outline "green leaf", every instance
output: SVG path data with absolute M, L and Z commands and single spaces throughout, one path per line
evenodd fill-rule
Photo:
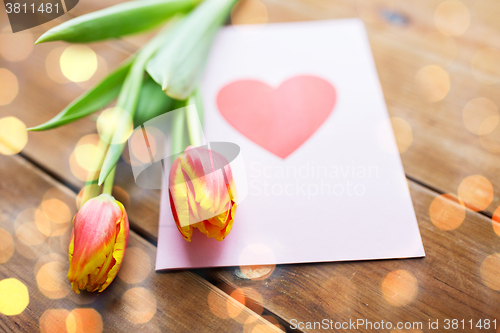
M 128 119 L 133 119 L 136 111 L 143 81 L 145 67 L 148 60 L 156 53 L 158 49 L 165 41 L 171 35 L 173 22 L 164 29 L 139 52 L 126 78 L 119 95 L 116 107 L 122 110 L 123 114 L 116 127 L 118 129 L 113 135 L 111 142 L 120 142 L 125 135 L 124 133 L 127 129 L 126 123 Z M 119 143 L 111 144 L 108 149 L 100 172 L 98 184 L 101 185 L 116 165 L 125 146 L 125 142 Z
M 137 110 L 135 113 L 134 122 L 134 128 L 145 123 L 145 122 L 171 110 L 174 103 L 174 100 L 167 96 L 156 82 L 148 75 L 147 76 L 143 83 L 138 103 Z
M 69 105 L 55 117 L 41 125 L 30 128 L 27 130 L 34 131 L 41 131 L 51 129 L 70 123 L 88 115 L 106 106 L 117 96 L 126 77 L 131 67 L 134 57 L 131 57 L 122 64 L 107 77 L 83 94 Z
M 170 39 L 147 64 L 147 70 L 153 79 L 161 85 L 166 94 L 175 99 L 184 100 L 188 98 L 193 92 L 197 85 L 206 61 L 212 41 L 216 33 L 228 17 L 230 11 L 236 0 L 206 0 L 185 18 L 175 29 Z
M 74 43 L 86 43 L 124 36 L 144 31 L 155 27 L 178 13 L 186 13 L 196 6 L 202 0 L 137 0 L 123 3 L 98 11 L 78 17 L 63 23 L 47 31 L 37 40 L 35 44 L 52 41 L 64 41 Z

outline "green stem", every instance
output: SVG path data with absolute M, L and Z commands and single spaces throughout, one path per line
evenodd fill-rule
M 171 136 L 172 158 L 172 162 L 174 161 L 178 154 L 182 153 L 182 152 L 186 147 L 184 141 L 184 134 L 186 113 L 182 112 L 177 112 L 173 111 L 175 112 L 173 116 L 171 131 Z
M 113 186 L 116 169 L 116 165 L 109 174 L 106 179 L 103 186 L 103 193 L 106 194 L 112 195 Z
M 95 171 L 89 171 L 87 178 L 86 184 L 83 190 L 82 198 L 81 203 L 79 209 L 87 201 L 92 198 L 96 197 L 99 193 L 100 187 L 97 183 L 97 179 L 99 175 L 104 159 L 106 153 L 109 147 L 109 143 L 101 138 L 100 137 L 97 147 L 97 154 L 93 157 L 93 161 L 91 169 Z
M 189 105 L 185 108 L 186 114 L 188 131 L 190 142 L 190 144 L 196 147 L 198 147 L 202 145 L 202 138 L 201 140 L 202 135 L 199 123 L 200 124 L 197 113 L 192 106 L 193 105 Z

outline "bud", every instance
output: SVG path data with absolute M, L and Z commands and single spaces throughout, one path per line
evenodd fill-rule
M 174 161 L 169 176 L 169 196 L 173 217 L 180 232 L 187 241 L 191 241 L 193 228 L 197 228 L 208 237 L 221 241 L 228 235 L 231 230 L 236 210 L 236 196 L 234 182 L 229 164 L 225 157 L 218 153 L 202 147 L 194 148 L 190 146 Z
M 127 215 L 123 205 L 108 194 L 103 194 L 99 196 L 88 200 L 77 213 L 73 220 L 73 228 L 69 248 L 69 267 L 68 278 L 75 293 L 80 293 L 80 290 L 97 291 L 101 292 L 106 289 L 116 276 L 120 268 L 128 242 L 129 230 L 129 224 Z

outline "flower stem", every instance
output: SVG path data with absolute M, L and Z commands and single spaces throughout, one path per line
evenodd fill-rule
M 93 171 L 89 171 L 87 178 L 86 184 L 83 190 L 82 198 L 79 209 L 87 201 L 92 198 L 96 197 L 99 193 L 100 187 L 97 183 L 97 179 L 99 175 L 105 155 L 110 145 L 104 140 L 101 137 L 98 142 L 96 152 L 93 157 L 93 161 L 91 167 Z
M 103 193 L 107 194 L 112 195 L 113 186 L 116 169 L 116 165 L 109 174 L 106 179 L 103 186 Z
M 190 143 L 193 146 L 198 147 L 202 145 L 202 135 L 200 126 L 200 122 L 198 118 L 198 114 L 195 107 L 193 105 L 189 105 L 185 107 L 186 114 L 187 124 Z
M 180 110 L 175 112 L 173 116 L 171 128 L 171 141 L 172 163 L 178 155 L 179 155 L 185 150 L 187 146 L 184 141 L 185 131 L 185 122 L 186 114 Z

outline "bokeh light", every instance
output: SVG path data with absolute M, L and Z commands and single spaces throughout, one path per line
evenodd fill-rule
M 492 201 L 494 196 L 493 187 L 491 183 L 484 177 L 480 175 L 473 175 L 465 178 L 460 184 L 458 190 L 458 196 L 465 204 L 468 208 L 474 211 L 481 211 L 487 208 Z
M 78 142 L 73 152 L 70 156 L 70 168 L 74 176 L 83 181 L 87 180 L 90 172 L 92 172 L 97 179 L 98 174 L 92 171 L 99 170 L 98 162 L 103 154 L 103 149 L 99 143 L 99 135 L 95 134 L 89 134 L 81 138 Z
M 41 333 L 67 333 L 66 322 L 67 318 L 69 314 L 69 311 L 65 309 L 49 309 L 44 312 L 40 318 L 39 323 Z
M 434 14 L 434 18 L 436 26 L 439 31 L 445 35 L 452 36 L 459 36 L 463 34 L 468 28 L 470 24 L 470 13 L 468 8 L 462 2 L 454 0 L 449 0 L 441 3 L 436 9 Z
M 476 79 L 480 82 L 486 84 L 495 84 L 500 82 L 500 50 L 495 48 L 487 47 L 478 50 L 474 55 L 471 61 L 471 66 L 473 70 L 473 74 Z
M 231 297 L 240 303 L 244 306 L 245 306 L 245 293 L 243 289 L 239 288 L 238 288 L 231 292 L 230 297 Z M 235 318 L 242 312 L 242 308 L 240 307 L 235 307 L 230 303 L 232 302 L 228 302 L 227 307 L 228 313 L 230 318 Z
M 35 214 L 37 210 L 36 208 L 29 208 L 20 212 L 17 216 L 14 222 L 15 234 L 15 248 L 17 252 L 26 258 L 33 259 L 38 257 L 49 249 L 46 241 L 46 236 L 40 232 L 35 222 Z
M 149 255 L 145 251 L 140 248 L 136 247 L 127 248 L 122 265 L 118 274 L 118 277 L 127 283 L 132 284 L 139 283 L 146 279 L 149 274 L 151 270 L 151 263 Z
M 93 308 L 77 308 L 70 312 L 66 319 L 66 328 L 68 333 L 99 333 L 103 332 L 103 323 L 101 315 Z
M 81 207 L 81 203 L 83 196 L 84 191 L 87 190 L 91 190 L 91 186 L 93 185 L 84 185 L 80 190 L 78 194 L 75 199 L 75 203 L 77 208 Z
M 240 265 L 241 266 L 253 265 L 257 264 L 274 265 L 276 264 L 276 260 L 275 255 L 272 249 L 265 245 L 256 243 L 257 244 L 252 244 L 245 247 L 239 257 Z
M 64 76 L 61 70 L 60 61 L 61 56 L 64 51 L 67 47 L 59 47 L 53 49 L 47 56 L 45 63 L 45 66 L 47 74 L 51 79 L 57 83 L 62 84 L 72 82 Z
M 72 216 L 71 211 L 67 204 L 60 200 L 55 198 L 47 199 L 42 202 L 41 207 L 44 214 L 48 218 L 53 222 L 57 224 L 65 224 L 71 221 Z
M 208 295 L 208 304 L 211 311 L 215 316 L 221 319 L 226 319 L 230 318 L 228 311 L 228 303 L 221 295 L 223 294 L 212 290 L 211 290 Z
M 403 306 L 408 304 L 412 302 L 416 296 L 418 292 L 418 282 L 412 273 L 404 270 L 397 270 L 391 272 L 385 276 L 381 286 L 382 294 L 385 300 L 390 304 L 394 306 Z
M 123 309 L 123 316 L 133 323 L 138 324 L 142 324 L 148 322 L 153 318 L 156 313 L 157 309 L 156 300 L 154 296 L 150 291 L 142 287 L 138 287 L 127 290 L 124 294 L 121 301 L 121 305 Z
M 281 331 L 286 332 L 286 331 L 282 326 L 278 324 L 276 319 L 273 316 L 266 315 L 261 317 L 267 320 L 272 324 L 263 324 L 259 320 L 258 322 L 256 316 L 249 316 L 244 324 L 243 333 L 266 332 L 266 333 L 271 332 L 276 332 L 276 328 L 280 329 Z
M 133 121 L 131 115 L 125 110 L 118 107 L 113 107 L 105 110 L 100 114 L 97 120 L 97 130 L 101 139 L 111 144 L 120 144 L 126 142 L 132 133 L 133 131 Z
M 7 105 L 11 103 L 16 97 L 19 91 L 19 87 L 17 78 L 12 72 L 5 68 L 0 68 L 0 106 Z
M 450 89 L 450 78 L 448 74 L 442 67 L 435 65 L 430 65 L 422 68 L 418 71 L 415 77 L 415 82 L 421 92 L 423 98 L 429 102 L 436 102 L 440 101 L 445 98 L 448 93 Z
M 43 265 L 38 271 L 36 275 L 36 280 L 40 291 L 47 297 L 51 299 L 57 299 L 65 297 L 69 293 L 71 289 L 66 277 L 67 273 L 67 269 L 66 265 L 59 261 L 53 261 Z
M 76 159 L 75 151 L 73 151 L 73 152 L 70 156 L 69 161 L 70 169 L 73 175 L 78 179 L 82 181 L 87 181 L 89 177 L 89 171 L 80 166 Z M 98 175 L 97 173 L 94 173 L 93 180 L 97 179 Z
M 462 223 L 465 219 L 466 215 L 466 211 L 464 203 L 461 200 L 450 194 L 443 194 L 445 195 L 440 195 L 434 198 L 430 206 L 429 211 L 430 218 L 432 223 L 437 227 L 442 230 L 452 230 L 458 228 Z
M 28 222 L 21 225 L 17 228 L 15 233 L 17 238 L 23 243 L 28 246 L 39 245 L 43 243 L 46 239 L 46 236 L 40 232 L 35 222 Z
M 399 153 L 403 153 L 409 148 L 413 141 L 413 134 L 411 126 L 407 122 L 401 118 L 397 117 L 391 117 L 391 125 L 395 135 Z
M 12 238 L 11 234 L 4 229 L 0 228 L 0 264 L 3 264 L 7 262 L 12 256 L 15 250 L 13 236 Z
M 489 256 L 483 261 L 480 267 L 480 274 L 483 284 L 488 287 L 494 290 L 500 290 L 500 253 L 496 253 Z
M 7 26 L 0 30 L 0 55 L 5 59 L 12 62 L 16 62 L 24 60 L 30 55 L 34 47 L 34 39 L 32 34 L 28 31 L 24 31 L 20 33 L 15 34 L 10 32 L 10 28 Z
M 268 13 L 266 5 L 262 2 L 258 0 L 239 0 L 233 8 L 231 12 L 231 22 L 233 25 L 248 24 L 263 24 L 268 22 Z
M 14 223 L 15 231 L 16 238 L 24 244 L 28 246 L 40 245 L 46 240 L 46 236 L 42 233 L 40 231 L 37 226 L 35 221 L 36 217 L 36 208 L 29 208 L 20 212 L 16 218 Z
M 137 166 L 151 163 L 151 155 L 155 161 L 160 160 L 163 156 L 167 140 L 164 134 L 160 130 L 155 127 L 147 126 L 140 130 L 134 131 L 129 140 L 130 149 L 132 152 L 132 159 L 129 155 L 130 162 L 133 166 Z
M 76 84 L 86 90 L 91 88 L 101 80 L 108 74 L 108 65 L 106 61 L 103 57 L 96 53 L 97 63 L 97 68 L 95 72 L 89 80 L 80 82 L 76 82 Z
M 97 57 L 94 51 L 90 47 L 83 45 L 73 45 L 67 47 L 62 53 L 60 57 L 60 66 L 62 74 L 68 79 L 73 82 L 83 82 L 88 80 L 93 76 L 97 69 L 98 64 L 97 61 Z
M 238 322 L 244 324 L 248 322 L 249 318 L 249 314 L 241 310 L 246 307 L 253 311 L 255 313 L 259 315 L 263 314 L 263 298 L 261 294 L 254 289 L 247 287 L 242 288 L 238 288 L 234 290 L 229 293 L 231 297 L 244 306 L 245 307 L 238 307 L 232 302 L 228 300 L 227 305 L 227 312 L 230 318 L 232 318 Z M 255 318 L 250 317 L 250 320 L 255 320 Z
M 35 213 L 35 222 L 40 232 L 49 237 L 56 237 L 62 235 L 70 228 L 75 209 L 73 201 L 67 198 L 63 193 L 60 188 L 55 187 L 50 189 L 44 194 L 41 205 L 38 208 Z
M 245 308 L 248 308 L 258 315 L 263 314 L 263 298 L 256 290 L 246 287 L 233 289 L 227 285 L 223 284 L 218 286 L 223 291 L 219 292 L 212 290 L 208 295 L 208 303 L 212 313 L 220 319 L 227 319 L 231 318 L 244 325 L 244 331 L 247 331 L 251 329 L 257 320 L 256 316 L 252 315 L 252 312 L 244 311 Z M 229 295 L 229 298 L 224 295 Z
M 241 277 L 244 278 L 252 280 L 260 280 L 267 279 L 273 272 L 276 266 L 274 265 L 252 265 L 250 266 L 240 266 L 239 269 L 239 273 L 241 273 Z
M 10 316 L 17 315 L 23 312 L 29 303 L 29 293 L 27 288 L 22 282 L 17 279 L 13 278 L 8 278 L 0 281 L 0 313 L 4 315 Z
M 392 117 L 392 118 L 382 121 L 379 126 L 377 130 L 377 141 L 380 147 L 386 152 L 390 154 L 394 154 L 403 153 L 410 147 L 413 141 L 413 132 L 411 127 L 406 121 L 401 118 L 397 117 Z M 393 132 L 396 138 L 397 150 L 395 145 L 394 147 Z
M 500 154 L 500 131 L 495 131 L 489 134 L 481 136 L 479 140 L 483 148 L 488 151 L 494 154 Z
M 498 108 L 489 98 L 479 97 L 469 101 L 464 108 L 463 113 L 463 121 L 466 128 L 471 132 L 477 135 L 485 135 L 491 133 L 497 126 L 500 120 Z
M 99 149 L 97 145 L 89 144 L 82 144 L 75 147 L 75 155 L 77 163 L 83 168 L 88 171 L 96 171 L 92 169 L 97 169 L 97 167 L 93 166 L 94 162 L 94 158 L 92 157 L 98 156 Z
M 500 205 L 495 211 L 492 217 L 492 226 L 495 233 L 499 236 L 500 236 Z
M 0 154 L 7 155 L 11 155 L 19 153 L 23 149 L 27 143 L 28 139 L 27 130 L 25 124 L 16 117 L 5 117 L 0 119 Z M 2 84 L 0 80 L 0 86 Z M 1 89 L 0 94 L 1 96 Z
M 86 135 L 79 140 L 76 146 L 74 151 L 76 160 L 79 165 L 83 168 L 88 171 L 94 171 L 98 169 L 95 162 L 95 159 L 102 154 L 102 150 L 99 146 L 99 136 L 96 134 L 90 134 Z

